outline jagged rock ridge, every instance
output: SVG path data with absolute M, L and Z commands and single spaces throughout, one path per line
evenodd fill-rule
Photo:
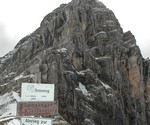
M 8 91 L 15 91 L 20 92 L 21 82 L 51 83 L 56 85 L 55 96 L 55 100 L 59 100 L 59 111 L 64 118 L 72 125 L 150 125 L 150 103 L 150 85 L 149 67 L 150 61 L 143 59 L 139 48 L 136 44 L 136 41 L 133 34 L 129 31 L 124 33 L 117 19 L 112 11 L 107 8 L 103 3 L 95 0 L 73 0 L 72 2 L 62 5 L 46 16 L 44 18 L 39 28 L 31 34 L 25 37 L 16 45 L 15 49 L 0 59 L 0 83 L 1 88 L 0 91 L 2 95 Z

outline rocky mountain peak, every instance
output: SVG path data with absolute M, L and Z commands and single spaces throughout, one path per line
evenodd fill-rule
M 150 104 L 149 89 L 149 69 L 150 65 L 149 60 L 145 60 L 142 56 L 133 34 L 129 31 L 124 33 L 117 19 L 112 11 L 105 7 L 104 3 L 94 0 L 74 0 L 67 4 L 63 4 L 52 12 L 45 16 L 41 23 L 40 27 L 34 32 L 20 40 L 13 51 L 10 52 L 0 59 L 0 93 L 4 94 L 9 91 L 15 91 L 20 93 L 21 84 L 22 82 L 45 83 L 55 84 L 56 87 L 55 92 L 55 100 L 59 100 L 59 112 L 70 124 L 75 125 L 149 125 L 150 112 L 149 111 Z
M 97 0 L 72 0 L 72 2 L 76 5 L 97 5 L 98 4 L 104 7 L 106 6 L 101 2 Z

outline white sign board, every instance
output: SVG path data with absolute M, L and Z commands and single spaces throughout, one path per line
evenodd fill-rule
M 21 94 L 21 100 L 24 101 L 54 101 L 54 84 L 47 84 L 31 83 L 22 83 Z
M 22 117 L 21 120 L 21 125 L 52 125 L 52 120 L 50 119 L 36 118 L 28 118 Z

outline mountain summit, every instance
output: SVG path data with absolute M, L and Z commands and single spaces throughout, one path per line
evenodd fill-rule
M 25 82 L 32 83 L 46 83 L 55 84 L 55 100 L 59 102 L 59 113 L 72 125 L 150 125 L 150 61 L 143 58 L 134 36 L 130 31 L 124 33 L 117 19 L 112 11 L 107 8 L 104 4 L 96 0 L 74 0 L 67 4 L 63 4 L 52 12 L 45 16 L 39 28 L 29 35 L 20 40 L 13 51 L 10 52 L 0 59 L 0 91 L 1 95 L 9 91 L 15 91 L 20 93 L 21 83 Z

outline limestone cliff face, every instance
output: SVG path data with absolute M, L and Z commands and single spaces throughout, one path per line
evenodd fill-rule
M 16 45 L 15 49 L 0 59 L 0 90 L 1 94 L 14 90 L 20 93 L 21 82 L 49 83 L 56 85 L 55 94 L 55 100 L 59 100 L 59 111 L 64 118 L 72 125 L 150 125 L 150 61 L 143 59 L 139 48 L 136 44 L 136 41 L 133 34 L 129 31 L 124 33 L 117 19 L 112 11 L 107 8 L 103 3 L 95 0 L 74 0 L 68 4 L 64 4 L 46 16 L 44 18 L 39 28 L 31 34 L 25 37 Z

